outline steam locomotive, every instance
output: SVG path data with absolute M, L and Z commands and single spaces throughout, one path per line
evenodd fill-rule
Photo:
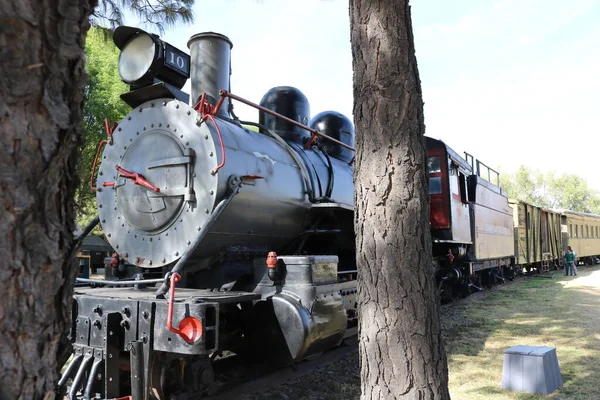
M 212 32 L 196 34 L 188 41 L 189 55 L 147 32 L 133 27 L 118 27 L 112 38 L 120 50 L 119 73 L 131 90 L 121 96 L 133 109 L 117 126 L 107 125 L 107 139 L 101 142 L 97 157 L 101 162 L 97 172 L 92 172 L 91 187 L 96 190 L 99 220 L 110 245 L 115 249 L 114 262 L 131 264 L 144 271 L 156 271 L 157 279 L 137 274 L 134 280 L 110 281 L 106 286 L 75 289 L 72 328 L 73 357 L 57 386 L 71 398 L 117 398 L 150 399 L 197 398 L 215 390 L 213 360 L 227 353 L 260 358 L 278 364 L 290 364 L 338 344 L 346 337 L 356 333 L 356 276 L 353 223 L 353 125 L 344 115 L 332 111 L 320 113 L 310 120 L 310 103 L 300 91 L 291 87 L 275 87 L 265 94 L 259 106 L 229 93 L 231 42 L 226 36 Z M 232 98 L 259 108 L 259 123 L 239 121 L 233 111 Z M 188 77 L 191 81 L 191 98 L 181 90 Z

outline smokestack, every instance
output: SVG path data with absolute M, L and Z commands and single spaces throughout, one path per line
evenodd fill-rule
M 231 49 L 233 45 L 229 39 L 224 35 L 212 32 L 204 32 L 192 36 L 188 42 L 188 46 L 190 50 L 191 66 L 190 79 L 191 77 L 191 86 L 192 104 L 195 105 L 201 97 L 203 93 L 207 93 L 207 100 L 210 104 L 215 105 L 220 97 L 218 92 L 222 89 L 230 91 L 231 58 Z M 229 117 L 229 98 L 226 98 L 219 111 L 219 115 Z

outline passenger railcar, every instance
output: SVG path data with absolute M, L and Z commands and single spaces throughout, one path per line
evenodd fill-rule
M 561 210 L 562 217 L 563 231 L 566 237 L 566 241 L 563 250 L 568 246 L 572 247 L 576 254 L 578 261 L 590 265 L 596 262 L 600 257 L 600 215 L 565 210 Z

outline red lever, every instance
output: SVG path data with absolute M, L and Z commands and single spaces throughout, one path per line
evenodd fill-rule
M 143 175 L 125 170 L 119 166 L 116 166 L 116 170 L 119 171 L 121 177 L 128 179 L 132 179 L 134 184 L 143 186 L 155 192 L 160 192 L 159 188 L 153 185 L 148 181 L 147 181 Z
M 171 277 L 171 283 L 169 291 L 168 309 L 167 318 L 167 329 L 172 332 L 177 334 L 183 338 L 186 342 L 193 343 L 202 337 L 202 323 L 196 318 L 189 316 L 183 319 L 180 323 L 178 329 L 174 328 L 172 324 L 173 309 L 175 292 L 175 284 L 181 280 L 181 277 L 178 273 L 174 272 Z

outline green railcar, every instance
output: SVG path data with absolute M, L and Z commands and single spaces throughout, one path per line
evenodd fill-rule
M 550 268 L 557 268 L 562 265 L 563 243 L 561 232 L 561 212 L 543 208 L 519 200 L 510 200 L 509 204 L 513 209 L 513 213 L 515 265 L 528 271 L 535 268 L 540 271 Z

